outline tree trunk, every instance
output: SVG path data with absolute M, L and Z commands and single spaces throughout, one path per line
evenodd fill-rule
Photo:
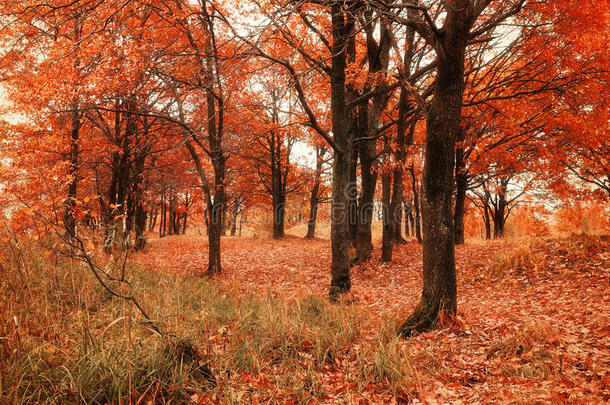
M 330 77 L 331 91 L 331 115 L 333 139 L 335 145 L 333 165 L 331 226 L 331 283 L 329 291 L 329 297 L 332 301 L 336 301 L 342 293 L 348 292 L 351 287 L 349 250 L 350 244 L 348 198 L 347 194 L 350 181 L 350 174 L 352 151 L 352 140 L 350 134 L 350 115 L 348 111 L 346 102 L 345 73 L 346 67 L 345 46 L 351 30 L 347 29 L 342 6 L 339 2 L 333 2 L 331 6 L 332 36 L 332 52 Z
M 307 232 L 305 238 L 310 239 L 315 238 L 318 206 L 318 202 L 316 198 L 312 197 L 310 201 L 310 207 L 308 223 Z
M 316 171 L 315 176 L 314 185 L 311 192 L 310 202 L 310 206 L 308 224 L 307 233 L 305 238 L 312 239 L 315 237 L 316 224 L 319 200 L 319 195 L 321 166 L 321 159 L 318 157 L 316 165 Z
M 146 212 L 144 208 L 144 203 L 143 199 L 144 195 L 144 186 L 143 182 L 144 178 L 144 172 L 146 155 L 141 152 L 138 156 L 135 162 L 135 173 L 132 190 L 134 208 L 133 211 L 133 223 L 135 230 L 135 237 L 134 250 L 141 250 L 145 247 L 146 241 Z
M 242 234 L 242 229 L 244 212 L 243 210 L 239 217 L 239 235 L 241 238 Z
M 221 235 L 222 236 L 226 236 L 227 223 L 226 206 L 222 213 L 222 224 L 220 229 Z
M 382 227 L 382 261 L 386 262 L 390 262 L 392 258 L 394 239 L 392 222 L 390 209 L 391 207 L 391 184 L 392 176 L 390 171 L 386 170 L 382 174 Z
M 455 152 L 456 138 L 460 130 L 460 123 L 464 83 L 464 58 L 466 45 L 469 37 L 468 30 L 464 30 L 464 16 L 459 13 L 451 12 L 445 24 L 447 31 L 441 39 L 442 43 L 437 49 L 438 67 L 433 99 L 427 116 L 422 205 L 424 239 L 423 244 L 423 288 L 421 300 L 414 312 L 400 328 L 400 334 L 406 336 L 432 328 L 440 317 L 446 315 L 450 317 L 454 316 L 457 309 L 457 297 L 454 248 L 453 215 L 453 203 Z
M 357 148 L 352 148 L 351 162 L 349 172 L 349 182 L 347 190 L 348 206 L 348 216 L 350 240 L 351 245 L 355 248 L 358 228 L 358 224 L 357 189 L 357 172 L 358 152 Z
M 494 239 L 502 238 L 504 236 L 505 218 L 505 205 L 503 204 L 497 209 L 492 218 L 494 225 Z
M 76 220 L 75 215 L 78 178 L 79 137 L 80 127 L 81 125 L 80 114 L 78 110 L 78 101 L 75 99 L 72 104 L 72 126 L 70 136 L 70 150 L 68 159 L 69 163 L 68 176 L 69 180 L 67 193 L 67 197 L 65 201 L 64 224 L 67 233 L 69 237 L 74 237 L 76 234 Z
M 485 228 L 485 237 L 486 241 L 491 239 L 491 223 L 488 206 L 486 204 L 484 207 L 484 214 L 483 216 Z
M 176 220 L 175 222 L 176 212 L 176 197 L 173 191 L 169 199 L 168 224 L 169 224 L 167 234 L 171 236 L 175 234 L 175 228 Z
M 466 241 L 464 235 L 465 229 L 464 219 L 465 213 L 465 203 L 468 179 L 465 167 L 463 141 L 464 143 L 464 131 L 460 130 L 457 140 L 458 146 L 456 150 L 455 177 L 456 181 L 456 194 L 454 214 L 455 244 L 462 244 Z
M 414 231 L 416 238 L 419 243 L 423 242 L 421 231 L 421 226 L 420 217 L 421 219 L 420 208 L 419 195 L 416 178 L 414 170 L 414 166 L 412 163 L 410 170 L 412 179 L 413 199 L 414 199 L 413 204 L 415 209 L 414 222 Z
M 235 199 L 232 212 L 233 213 L 232 224 L 231 232 L 231 236 L 235 236 L 237 231 L 237 219 L 239 212 L 239 204 L 237 199 Z
M 149 230 L 150 232 L 154 231 L 154 229 L 156 225 L 158 217 L 158 207 L 156 204 L 151 207 L 151 214 L 149 218 Z
M 377 172 L 374 167 L 374 163 L 377 154 L 375 140 L 367 140 L 358 143 L 361 168 L 361 193 L 358 200 L 358 223 L 356 239 L 356 249 L 354 261 L 359 263 L 371 259 L 373 249 L 372 240 L 372 234 L 371 230 L 373 217 L 375 191 L 377 179 Z M 361 106 L 359 114 L 362 118 L 360 119 L 361 133 L 364 136 L 368 136 L 368 120 L 366 112 L 366 106 Z
M 141 203 L 136 206 L 135 217 L 135 222 L 136 238 L 134 246 L 134 250 L 141 250 L 145 248 L 146 242 L 145 232 L 147 215 L 142 204 Z
M 277 239 L 285 237 L 285 216 L 286 196 L 279 189 L 276 194 L 273 195 L 272 204 L 273 202 L 273 238 Z
M 401 226 L 402 218 L 402 208 L 403 188 L 402 184 L 403 178 L 403 172 L 402 167 L 399 169 L 393 169 L 392 197 L 389 208 L 391 233 L 392 232 L 393 243 L 398 244 L 402 244 L 406 243 L 402 236 Z
M 159 210 L 160 210 L 159 231 L 159 238 L 163 237 L 165 234 L 165 222 L 166 212 L 165 195 L 165 191 L 162 192 L 160 207 Z
M 405 220 L 405 234 L 406 238 L 411 237 L 411 229 L 413 221 L 412 209 L 411 205 L 405 202 L 404 204 Z

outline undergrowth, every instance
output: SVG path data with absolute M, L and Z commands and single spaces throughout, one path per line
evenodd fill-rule
M 196 362 L 172 349 L 165 339 L 152 331 L 129 303 L 113 297 L 101 288 L 84 266 L 46 253 L 34 246 L 12 241 L 1 248 L 0 349 L 0 403 L 92 403 L 170 403 L 207 402 L 236 403 L 258 400 L 274 403 L 307 403 L 312 399 L 334 401 L 337 395 L 348 404 L 353 393 L 367 389 L 384 390 L 391 394 L 410 392 L 418 371 L 396 337 L 397 320 L 381 321 L 358 305 L 332 305 L 322 296 L 308 296 L 291 299 L 277 298 L 270 290 L 262 296 L 239 294 L 237 287 L 198 277 L 181 279 L 129 265 L 127 272 L 139 301 L 168 334 L 189 343 L 197 350 Z M 334 377 L 343 388 L 330 393 L 327 387 Z M 213 371 L 215 383 L 211 384 L 204 374 L 208 367 Z M 379 330 L 374 336 L 363 336 L 363 330 Z

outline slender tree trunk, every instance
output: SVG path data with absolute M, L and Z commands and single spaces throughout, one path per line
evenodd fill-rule
M 485 228 L 485 239 L 490 241 L 491 237 L 491 223 L 489 212 L 487 205 L 484 205 L 484 211 L 483 216 Z
M 423 242 L 421 231 L 421 227 L 420 218 L 421 218 L 420 211 L 419 193 L 418 191 L 417 182 L 414 169 L 414 165 L 412 164 L 410 169 L 412 180 L 413 197 L 414 201 L 413 200 L 413 205 L 415 209 L 414 220 L 414 231 L 416 238 L 419 243 Z
M 235 236 L 237 231 L 237 219 L 239 212 L 239 204 L 237 199 L 235 199 L 232 212 L 233 213 L 232 224 L 231 232 L 231 236 Z
M 393 243 L 398 244 L 402 244 L 406 243 L 401 234 L 402 208 L 403 188 L 402 184 L 403 178 L 403 172 L 402 168 L 393 170 L 392 195 L 389 209 L 391 233 L 392 233 Z
M 358 143 L 359 152 L 361 167 L 361 193 L 358 200 L 358 223 L 356 239 L 356 251 L 355 262 L 364 262 L 371 258 L 373 249 L 372 240 L 372 234 L 371 230 L 373 217 L 375 191 L 377 179 L 377 172 L 374 167 L 374 163 L 377 154 L 375 141 L 366 140 Z M 366 106 L 361 106 L 359 111 L 361 130 L 361 136 L 368 136 L 368 118 L 366 112 Z
M 175 222 L 176 212 L 176 197 L 173 191 L 169 198 L 169 203 L 168 222 L 169 226 L 168 227 L 168 232 L 167 232 L 170 236 L 175 234 L 175 228 L 176 220 Z
M 147 215 L 142 204 L 138 204 L 136 207 L 135 217 L 136 235 L 136 239 L 134 247 L 137 250 L 141 250 L 145 247 L 146 243 L 146 239 L 144 231 L 146 228 L 146 223 Z
M 156 204 L 151 207 L 151 214 L 149 218 L 149 230 L 150 232 L 154 231 L 157 222 L 159 210 L 158 212 L 158 207 Z
M 320 177 L 321 165 L 321 161 L 319 158 L 317 163 L 314 184 L 312 188 L 310 200 L 310 206 L 308 224 L 307 233 L 305 238 L 311 239 L 315 237 L 316 224 L 319 200 Z
M 411 228 L 413 220 L 412 209 L 411 205 L 405 202 L 404 204 L 405 220 L 405 234 L 406 238 L 411 237 Z
M 224 211 L 223 209 L 222 216 L 222 224 L 220 229 L 221 235 L 222 236 L 226 236 L 227 223 L 226 206 Z
M 465 206 L 467 183 L 468 182 L 467 173 L 465 167 L 463 142 L 465 141 L 464 131 L 460 130 L 457 139 L 458 146 L 456 150 L 455 177 L 456 181 L 456 194 L 454 214 L 455 244 L 463 244 L 465 241 L 464 233 L 465 231 L 464 226 Z
M 140 153 L 135 162 L 135 170 L 136 174 L 134 177 L 133 191 L 134 217 L 135 237 L 134 250 L 142 250 L 146 244 L 146 237 L 145 233 L 146 229 L 146 212 L 144 208 L 144 203 L 143 199 L 144 195 L 143 182 L 144 178 L 143 174 L 144 172 L 146 155 L 144 153 Z
M 352 148 L 351 162 L 349 172 L 349 184 L 347 189 L 348 207 L 348 216 L 350 240 L 351 245 L 355 247 L 358 229 L 357 187 L 357 174 L 358 152 L 357 148 Z
M 165 195 L 165 191 L 162 192 L 160 207 L 160 211 L 159 230 L 159 238 L 163 237 L 165 234 L 165 230 L 166 210 Z
M 78 169 L 79 147 L 79 135 L 81 123 L 80 117 L 80 113 L 78 110 L 78 101 L 75 99 L 72 104 L 72 126 L 70 136 L 70 149 L 68 161 L 69 165 L 68 175 L 69 180 L 68 184 L 67 197 L 65 201 L 64 224 L 68 236 L 73 237 L 76 235 L 76 220 L 75 216 L 77 189 L 78 183 Z
M 390 262 L 392 258 L 394 239 L 392 222 L 390 208 L 391 210 L 391 171 L 385 170 L 382 174 L 382 227 L 382 261 L 386 262 Z

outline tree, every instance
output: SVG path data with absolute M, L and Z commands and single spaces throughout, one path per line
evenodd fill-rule
M 430 21 L 427 8 L 412 7 L 404 23 L 414 28 L 435 51 L 437 60 L 436 80 L 433 97 L 426 121 L 426 140 L 422 203 L 423 229 L 423 274 L 424 284 L 421 300 L 414 312 L 400 328 L 400 335 L 407 336 L 416 331 L 423 331 L 433 326 L 441 316 L 454 316 L 457 309 L 457 299 L 453 223 L 453 203 L 455 147 L 460 125 L 464 86 L 465 49 L 475 38 L 487 33 L 521 10 L 524 0 L 509 5 L 493 4 L 499 8 L 483 15 L 493 1 L 481 0 L 457 0 L 445 6 L 445 21 L 440 29 Z

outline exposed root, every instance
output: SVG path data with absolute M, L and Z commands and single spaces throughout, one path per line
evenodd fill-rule
M 442 317 L 443 311 L 438 309 L 438 307 L 430 306 L 420 303 L 409 317 L 401 326 L 398 331 L 398 336 L 405 338 L 413 335 L 431 330 L 435 328 Z

